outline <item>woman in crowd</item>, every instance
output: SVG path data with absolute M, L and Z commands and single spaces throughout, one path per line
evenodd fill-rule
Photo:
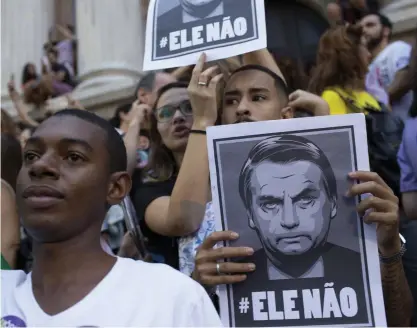
M 139 218 L 143 219 L 143 229 L 149 240 L 150 251 L 155 255 L 154 261 L 166 263 L 178 269 L 178 252 L 176 238 L 178 229 L 172 229 L 167 223 L 167 219 L 170 214 L 170 198 L 176 184 L 181 182 L 181 166 L 188 160 L 185 156 L 189 135 L 193 128 L 193 118 L 191 105 L 187 91 L 187 84 L 182 82 L 175 82 L 165 86 L 160 90 L 151 117 L 151 128 L 150 132 L 152 143 L 147 174 L 144 179 L 144 183 L 136 190 L 134 203 Z M 185 178 L 186 172 L 182 173 L 182 178 Z
M 166 85 L 160 91 L 151 116 L 151 124 L 150 137 L 152 141 L 148 169 L 149 174 L 145 179 L 145 183 L 135 191 L 135 205 L 139 217 L 144 219 L 144 233 L 148 236 L 150 248 L 154 244 L 158 244 L 154 253 L 161 255 L 167 263 L 178 269 L 178 250 L 176 237 L 186 236 L 196 231 L 199 227 L 205 211 L 205 206 L 194 206 L 193 201 L 185 204 L 182 201 L 184 192 L 193 193 L 189 172 L 193 170 L 196 154 L 207 152 L 206 148 L 201 148 L 201 140 L 205 140 L 204 132 L 199 124 L 192 123 L 196 117 L 198 123 L 200 118 L 195 116 L 195 108 L 205 108 L 212 100 L 207 93 L 207 88 L 194 89 L 190 91 L 188 83 L 178 82 Z M 206 81 L 210 81 L 210 90 L 216 91 L 218 85 L 224 74 L 227 75 L 229 66 L 218 64 L 206 69 L 202 74 Z M 202 188 L 196 188 L 195 198 L 207 198 L 209 193 L 209 186 L 206 182 Z M 214 116 L 215 121 L 217 116 L 217 102 Z M 191 220 L 190 224 L 183 223 Z
M 22 73 L 22 77 L 21 84 L 25 102 L 33 104 L 37 106 L 41 105 L 48 99 L 52 96 L 53 92 L 52 80 L 49 76 L 45 75 L 41 76 L 37 73 L 36 66 L 32 63 L 27 63 L 24 67 Z M 14 78 L 12 77 L 10 81 L 14 83 Z
M 173 235 L 160 229 L 168 213 L 170 198 L 184 155 L 188 140 L 188 136 L 192 126 L 192 110 L 186 90 L 187 84 L 178 82 L 166 85 L 160 90 L 151 117 L 151 138 L 153 142 L 149 164 L 143 184 L 139 186 L 135 193 L 134 203 L 138 216 L 142 221 L 142 228 L 149 241 L 150 250 L 153 255 L 153 260 L 157 262 L 163 262 L 175 268 L 178 267 L 176 240 L 167 236 Z
M 12 269 L 16 268 L 17 253 L 20 245 L 20 226 L 15 197 L 16 183 L 18 173 L 22 164 L 22 157 L 21 148 L 18 140 L 13 135 L 1 133 L 1 138 L 1 269 Z
M 375 110 L 381 110 L 381 106 L 376 99 L 365 90 L 365 79 L 370 58 L 370 54 L 366 46 L 361 27 L 354 25 L 347 26 L 338 26 L 330 29 L 324 33 L 320 40 L 317 57 L 317 63 L 310 81 L 309 91 L 315 94 L 320 95 L 326 100 L 330 108 L 330 114 L 334 115 L 360 112 L 367 113 L 367 108 L 371 108 Z

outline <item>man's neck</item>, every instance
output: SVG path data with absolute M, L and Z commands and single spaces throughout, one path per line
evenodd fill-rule
M 380 42 L 379 45 L 374 48 L 371 52 L 372 60 L 374 60 L 388 45 L 388 41 L 386 40 L 384 40 Z
M 94 272 L 108 272 L 114 264 L 117 259 L 105 253 L 100 244 L 100 236 L 90 236 L 89 238 L 85 234 L 76 238 L 66 241 L 58 243 L 46 243 L 42 244 L 34 241 L 33 246 L 33 254 L 34 260 L 32 272 L 32 276 L 33 286 L 41 290 L 47 295 L 49 290 L 59 289 L 63 285 L 67 285 L 76 282 L 83 283 L 80 278 L 85 277 L 88 281 Z

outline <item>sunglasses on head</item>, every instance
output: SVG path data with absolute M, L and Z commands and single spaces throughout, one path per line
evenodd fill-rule
M 173 104 L 166 105 L 156 109 L 154 113 L 155 116 L 157 121 L 161 123 L 165 123 L 170 122 L 173 118 L 177 110 L 178 110 L 185 116 L 190 116 L 194 113 L 192 113 L 192 108 L 191 104 L 189 100 L 184 100 L 186 101 L 183 101 L 178 104 L 172 105 Z

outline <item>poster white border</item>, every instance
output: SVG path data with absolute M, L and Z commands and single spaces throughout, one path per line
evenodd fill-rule
M 267 36 L 265 14 L 265 7 L 264 0 L 254 0 L 255 6 L 252 13 L 255 24 L 257 28 L 257 38 L 253 40 L 231 42 L 226 45 L 214 46 L 212 48 L 201 50 L 191 50 L 192 53 L 187 53 L 170 58 L 153 60 L 152 56 L 156 42 L 154 42 L 155 30 L 155 22 L 157 6 L 157 1 L 169 1 L 167 0 L 150 0 L 147 16 L 145 39 L 145 46 L 143 66 L 143 71 L 155 70 L 192 65 L 196 63 L 203 52 L 207 55 L 207 62 L 228 58 L 240 55 L 245 53 L 267 48 Z
M 357 169 L 361 171 L 370 171 L 365 118 L 364 114 L 349 114 L 343 115 L 325 116 L 258 122 L 236 124 L 211 127 L 207 129 L 208 154 L 210 169 L 210 179 L 212 187 L 212 196 L 213 208 L 216 220 L 215 225 L 217 230 L 221 230 L 223 226 L 219 195 L 217 184 L 218 178 L 216 168 L 214 141 L 219 139 L 256 136 L 263 134 L 279 133 L 304 130 L 309 130 L 329 128 L 337 128 L 352 127 L 356 153 Z M 367 301 L 371 300 L 374 323 L 367 326 L 382 327 L 387 325 L 384 305 L 378 249 L 376 235 L 376 225 L 371 225 L 363 224 L 363 234 L 365 249 L 362 253 L 366 255 L 367 262 L 362 265 L 367 265 L 368 275 L 364 277 L 368 282 L 370 296 Z M 229 301 L 227 295 L 227 287 L 224 285 L 220 285 L 218 290 L 221 316 L 222 322 L 225 326 L 230 326 Z

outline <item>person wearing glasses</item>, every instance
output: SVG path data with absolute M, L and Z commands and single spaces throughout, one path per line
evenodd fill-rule
M 164 263 L 178 269 L 178 259 L 177 232 L 173 226 L 167 225 L 170 205 L 170 197 L 173 192 L 176 183 L 181 183 L 181 167 L 186 164 L 185 154 L 189 136 L 192 131 L 193 123 L 193 113 L 187 90 L 188 84 L 181 82 L 175 82 L 165 85 L 160 89 L 149 117 L 150 121 L 150 138 L 153 142 L 149 153 L 148 166 L 144 169 L 142 178 L 144 182 L 135 190 L 134 205 L 144 234 L 148 240 L 159 240 L 148 244 L 148 248 L 154 262 Z

